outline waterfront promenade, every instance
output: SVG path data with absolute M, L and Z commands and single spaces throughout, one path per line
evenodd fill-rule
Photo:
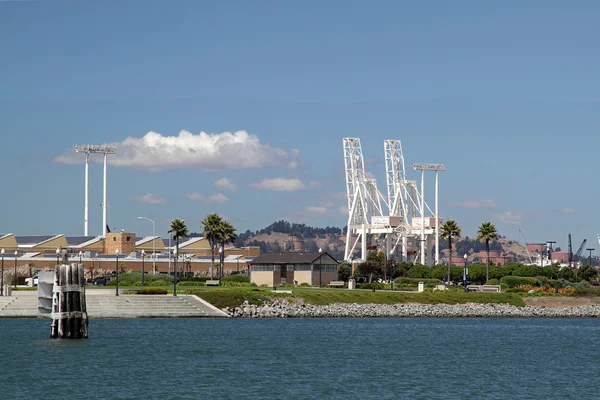
M 98 289 L 91 289 L 86 291 L 88 318 L 212 318 L 227 317 L 227 314 L 196 296 L 192 295 L 180 295 L 176 296 L 168 295 L 126 295 L 114 296 L 114 291 Z M 50 317 L 50 314 L 42 315 L 38 314 L 37 303 L 37 291 L 14 291 L 11 296 L 0 297 L 0 318 L 25 318 Z

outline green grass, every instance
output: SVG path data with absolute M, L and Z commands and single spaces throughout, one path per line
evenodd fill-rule
M 510 304 L 517 306 L 524 306 L 525 304 L 521 296 L 510 293 L 468 293 L 457 291 L 422 293 L 410 293 L 362 290 L 353 290 L 302 288 L 293 288 L 293 294 L 281 294 L 273 293 L 270 289 L 254 288 L 201 288 L 194 290 L 186 290 L 186 293 L 193 293 L 219 308 L 240 306 L 246 299 L 250 304 L 261 304 L 266 300 L 278 297 L 301 298 L 306 304 L 323 305 L 336 303 L 379 304 L 415 303 L 427 304 L 490 303 Z

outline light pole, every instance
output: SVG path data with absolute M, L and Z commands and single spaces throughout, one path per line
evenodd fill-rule
M 5 250 L 3 247 L 0 251 L 1 259 L 1 268 L 0 287 L 0 296 L 3 296 L 4 286 L 4 258 Z
M 463 257 L 464 259 L 464 263 L 463 278 L 463 282 L 464 290 L 466 293 L 467 289 L 467 285 L 466 281 L 467 273 L 467 260 L 468 256 L 466 252 Z
M 60 248 L 58 248 L 56 249 L 57 265 L 59 265 L 59 264 Z
M 153 261 L 153 274 L 156 274 L 155 255 L 156 254 L 155 249 L 155 243 L 156 239 L 155 232 L 155 221 L 146 217 L 141 217 L 141 216 L 137 218 L 140 220 L 146 220 L 151 222 L 152 223 L 153 231 L 153 251 L 152 255 Z
M 588 248 L 585 250 L 589 251 L 589 264 L 591 268 L 592 265 L 592 251 L 596 250 L 593 248 Z
M 169 246 L 168 253 L 169 257 L 168 262 L 168 275 L 172 274 L 171 273 L 171 235 L 172 234 L 168 233 L 169 237 Z
M 145 255 L 145 251 L 143 248 L 141 252 L 142 256 L 142 262 L 141 279 L 141 285 L 143 288 L 144 284 L 144 269 Z
M 223 277 L 223 256 L 222 258 L 223 251 L 223 247 L 219 247 L 219 279 L 222 279 Z
M 240 255 L 238 255 L 236 262 L 237 260 L 237 266 L 236 268 L 239 274 L 239 261 Z
M 116 258 L 116 289 L 115 296 L 119 296 L 119 268 L 118 264 L 119 256 L 119 250 L 117 249 L 115 250 Z
M 174 289 L 173 296 L 177 296 L 176 290 L 177 284 L 177 258 L 178 256 L 177 249 L 175 249 L 173 250 L 174 258 Z
M 322 277 L 321 270 L 322 272 L 322 263 L 321 265 L 322 259 L 321 261 L 322 250 L 323 249 L 319 248 L 319 288 L 321 287 L 322 283 L 321 279 Z
M 15 256 L 14 263 L 14 276 L 13 283 L 15 290 L 17 286 L 17 264 L 18 250 L 15 250 L 14 255 Z M 591 258 L 591 252 L 590 254 L 590 260 Z
M 393 250 L 390 250 L 390 288 L 393 292 L 393 282 L 394 284 L 393 278 L 393 274 L 391 268 L 393 261 L 394 263 L 393 256 Z

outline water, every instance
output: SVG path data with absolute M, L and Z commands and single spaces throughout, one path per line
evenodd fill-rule
M 70 398 L 105 399 L 245 399 L 319 399 L 324 398 L 431 399 L 454 398 L 483 399 L 598 398 L 598 351 L 600 339 L 600 321 L 593 319 L 262 319 L 258 320 L 204 319 L 157 319 L 91 320 L 89 339 L 76 341 L 49 339 L 50 321 L 43 319 L 0 319 L 0 399 L 47 399 Z

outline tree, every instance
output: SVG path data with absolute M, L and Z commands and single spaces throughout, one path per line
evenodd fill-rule
M 448 240 L 449 256 L 447 271 L 447 282 L 450 282 L 451 274 L 451 269 L 450 269 L 452 258 L 452 238 L 454 237 L 458 238 L 461 234 L 461 230 L 458 226 L 454 220 L 448 220 L 442 225 L 440 233 L 442 238 Z
M 211 251 L 211 279 L 213 278 L 215 251 L 217 244 L 217 239 L 218 229 L 221 224 L 223 220 L 219 215 L 215 213 L 210 213 L 201 223 L 201 228 L 203 231 L 203 236 L 209 243 Z
M 343 261 L 338 264 L 338 278 L 343 281 L 347 281 L 350 277 L 352 270 L 352 266 L 349 262 L 345 261 Z
M 220 246 L 221 251 L 220 252 L 220 280 L 223 276 L 223 267 L 225 255 L 224 248 L 225 250 L 225 245 L 235 242 L 237 236 L 236 234 L 236 230 L 231 223 L 225 220 L 221 220 L 221 223 L 217 226 L 216 233 L 216 238 Z
M 176 219 L 171 222 L 170 229 L 168 232 L 175 241 L 176 247 L 176 258 L 179 254 L 179 240 L 182 238 L 188 237 L 189 232 L 187 227 L 184 221 L 180 219 Z M 179 271 L 174 271 L 176 275 Z
M 477 234 L 477 239 L 480 241 L 485 241 L 486 246 L 487 260 L 487 264 L 486 283 L 489 278 L 489 267 L 490 261 L 489 263 L 490 256 L 489 258 L 490 246 L 490 241 L 494 240 L 498 240 L 499 237 L 497 233 L 495 225 L 490 222 L 484 222 L 479 228 Z

